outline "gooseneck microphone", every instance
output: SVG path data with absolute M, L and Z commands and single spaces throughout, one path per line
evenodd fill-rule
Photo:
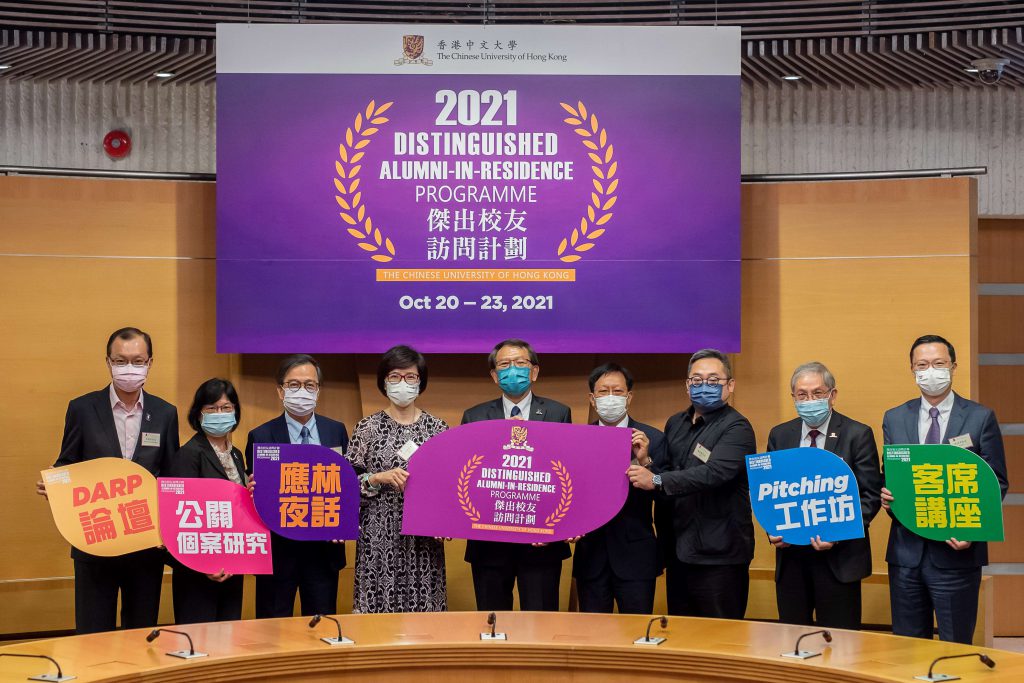
M 832 643 L 832 636 L 829 630 L 817 630 L 802 634 L 797 640 L 793 650 L 782 653 L 781 656 L 801 659 L 805 659 L 821 655 L 821 652 L 800 651 L 800 644 L 803 639 L 809 636 L 820 634 L 826 643 Z
M 487 624 L 491 627 L 490 635 L 493 639 L 495 637 L 496 621 L 496 614 L 492 611 L 488 616 Z
M 324 637 L 319 640 L 331 645 L 353 644 L 354 641 L 343 636 L 340 621 L 332 616 L 317 614 L 309 621 L 309 627 L 314 628 L 324 619 L 332 621 L 336 624 L 337 634 L 337 638 Z
M 490 631 L 480 633 L 480 640 L 507 640 L 507 635 L 504 633 L 496 633 L 496 623 L 497 619 L 495 611 L 488 614 L 487 621 L 487 625 L 490 626 Z
M 668 620 L 666 616 L 655 617 L 649 620 L 646 631 L 644 636 L 635 640 L 633 644 L 640 645 L 659 645 L 665 641 L 666 637 L 651 637 L 651 630 L 656 621 L 661 629 L 666 629 L 668 624 Z
M 24 658 L 35 658 L 49 660 L 57 669 L 57 674 L 43 674 L 29 677 L 28 680 L 58 682 L 72 680 L 76 678 L 74 675 L 64 675 L 58 662 L 50 656 L 38 654 L 4 653 L 0 653 L 0 657 L 6 656 Z
M 934 673 L 934 668 L 937 663 L 944 660 L 968 657 L 978 657 L 983 664 L 990 668 L 994 668 L 997 663 L 986 654 L 978 652 L 954 655 L 941 656 L 932 661 L 927 674 L 923 676 L 915 676 L 915 679 L 925 681 L 934 682 L 959 680 L 959 676 L 940 673 Z
M 167 653 L 170 656 L 186 659 L 205 657 L 209 654 L 196 651 L 192 640 L 189 634 L 183 631 L 174 630 L 165 628 L 155 628 L 146 636 L 146 641 L 151 643 L 159 637 L 161 633 L 165 632 L 183 636 L 186 638 L 189 645 L 189 650 L 172 651 Z

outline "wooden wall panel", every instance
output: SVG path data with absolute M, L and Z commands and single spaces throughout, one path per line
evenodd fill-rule
M 1024 326 L 1019 323 L 1024 320 L 1024 296 L 978 296 L 979 331 L 979 353 L 1024 353 Z M 1024 249 L 1019 253 L 1024 257 Z
M 1024 575 L 998 575 L 992 577 L 994 594 L 999 597 L 994 606 L 994 631 L 997 636 L 1012 637 L 1024 637 L 1024 620 L 1020 619 L 1024 611 Z
M 1004 435 L 1003 438 L 1006 455 L 1010 493 L 1019 493 L 1024 492 L 1024 435 Z M 1022 612 L 1022 624 L 1024 624 L 1024 612 Z
M 1 350 L 10 372 L 9 389 L 0 399 L 0 430 L 25 436 L 19 448 L 0 451 L 5 473 L 0 515 L 25 523 L 0 527 L 0 592 L 20 591 L 0 626 L 1 634 L 72 626 L 70 584 L 37 579 L 71 576 L 66 545 L 55 532 L 44 502 L 31 491 L 39 471 L 55 457 L 67 400 L 106 383 L 102 346 L 109 331 L 130 323 L 154 333 L 156 359 L 149 388 L 186 410 L 196 385 L 209 376 L 226 375 L 235 379 L 244 405 L 238 443 L 245 431 L 280 412 L 272 380 L 279 358 L 259 355 L 227 356 L 214 353 L 213 192 L 202 184 L 0 177 L 0 212 L 8 229 L 0 233 L 0 284 L 6 295 L 0 302 L 0 319 L 18 321 Z M 814 358 L 830 365 L 839 380 L 839 410 L 879 430 L 882 411 L 917 394 L 905 355 L 911 339 L 927 331 L 953 339 L 964 359 L 972 359 L 975 346 L 974 268 L 975 182 L 969 179 L 744 186 L 743 191 L 742 352 L 735 357 L 736 406 L 750 417 L 762 449 L 771 426 L 794 416 L 787 385 L 792 367 Z M 430 384 L 422 407 L 455 425 L 466 407 L 498 395 L 487 373 L 485 347 L 476 355 L 432 355 Z M 360 417 L 385 405 L 375 386 L 375 356 L 322 356 L 326 379 L 320 410 L 352 427 Z M 615 356 L 638 375 L 633 416 L 657 426 L 687 405 L 683 383 L 686 354 Z M 586 373 L 610 356 L 579 355 L 542 356 L 538 392 L 571 405 L 576 423 L 588 420 Z M 462 558 L 463 543 L 455 541 L 447 551 L 451 609 L 473 609 L 470 573 Z M 883 515 L 872 527 L 876 571 L 881 571 L 888 520 Z M 957 390 L 970 397 L 976 373 L 971 360 L 963 360 L 957 376 Z M 771 618 L 770 584 L 754 589 L 767 598 L 752 600 L 749 617 Z M 775 559 L 760 534 L 754 568 L 770 571 Z M 351 606 L 351 568 L 342 575 L 342 609 Z M 887 620 L 881 600 L 866 612 L 866 620 Z M 567 603 L 569 563 L 565 564 L 563 608 Z M 251 614 L 251 583 L 246 592 L 246 615 Z M 656 609 L 664 609 L 661 584 Z M 935 291 L 947 294 L 935 307 Z
M 984 400 L 984 404 L 995 412 L 998 420 L 1001 424 L 1024 422 L 1024 394 L 1019 390 L 1024 383 L 1024 366 L 1000 365 L 987 365 L 979 367 L 979 396 Z
M 1024 563 L 1024 505 L 1003 505 L 1004 523 L 1004 541 L 1000 543 L 990 543 L 990 563 Z
M 978 261 L 979 265 L 979 283 L 1024 283 L 1024 247 L 1024 219 L 987 219 L 979 219 Z M 980 352 L 986 352 L 983 347 Z

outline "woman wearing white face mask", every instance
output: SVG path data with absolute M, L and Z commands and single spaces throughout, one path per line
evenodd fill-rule
M 360 476 L 363 501 L 360 512 L 360 537 L 357 544 L 353 612 L 368 613 L 443 611 L 447 608 L 443 541 L 432 538 L 401 535 L 404 489 L 409 476 L 405 467 L 413 452 L 428 439 L 446 430 L 447 423 L 416 407 L 416 399 L 427 387 L 427 368 L 423 356 L 408 346 L 396 346 L 385 353 L 378 368 L 377 387 L 389 400 L 388 407 L 361 420 L 355 427 L 347 456 Z

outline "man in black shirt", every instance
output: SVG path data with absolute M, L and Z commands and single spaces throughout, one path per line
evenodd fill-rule
M 722 353 L 713 349 L 705 349 L 691 355 L 686 382 L 692 406 L 668 419 L 665 430 L 671 469 L 659 475 L 636 465 L 629 467 L 628 475 L 633 486 L 658 493 L 675 504 L 674 517 L 675 557 L 666 558 L 666 580 L 668 612 L 674 615 L 742 619 L 745 613 L 749 586 L 749 565 L 753 557 L 754 543 L 745 456 L 757 452 L 754 432 L 748 420 L 726 403 L 734 389 L 730 360 Z

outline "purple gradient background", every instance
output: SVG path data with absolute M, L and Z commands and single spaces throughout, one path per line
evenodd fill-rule
M 546 352 L 688 352 L 707 345 L 738 352 L 740 263 L 739 224 L 739 78 L 726 76 L 521 76 L 220 74 L 218 78 L 218 352 L 380 352 L 399 342 L 413 342 L 423 352 L 477 352 L 501 338 L 519 335 Z M 528 261 L 426 262 L 426 216 L 430 205 L 414 203 L 414 184 L 492 184 L 488 181 L 379 181 L 379 162 L 394 159 L 392 134 L 397 131 L 472 130 L 465 127 L 435 127 L 434 92 L 442 88 L 518 90 L 518 127 L 477 127 L 482 131 L 558 132 L 560 153 L 550 159 L 575 161 L 574 182 L 536 181 L 538 204 L 514 205 L 527 210 Z M 364 151 L 361 191 L 370 216 L 396 246 L 398 258 L 387 264 L 374 263 L 346 231 L 334 199 L 334 163 L 346 128 L 370 100 L 396 102 L 386 114 L 390 119 Z M 558 102 L 582 100 L 607 129 L 619 166 L 619 199 L 605 233 L 581 261 L 568 265 L 556 259 L 557 244 L 577 226 L 591 194 L 591 163 Z M 576 268 L 576 283 L 420 283 L 374 282 L 375 268 Z M 399 296 L 454 295 L 464 300 L 500 294 L 509 305 L 513 294 L 555 296 L 554 310 L 497 312 L 463 307 L 455 311 L 404 311 L 398 305 Z M 442 208 L 478 210 L 493 205 L 452 205 Z

